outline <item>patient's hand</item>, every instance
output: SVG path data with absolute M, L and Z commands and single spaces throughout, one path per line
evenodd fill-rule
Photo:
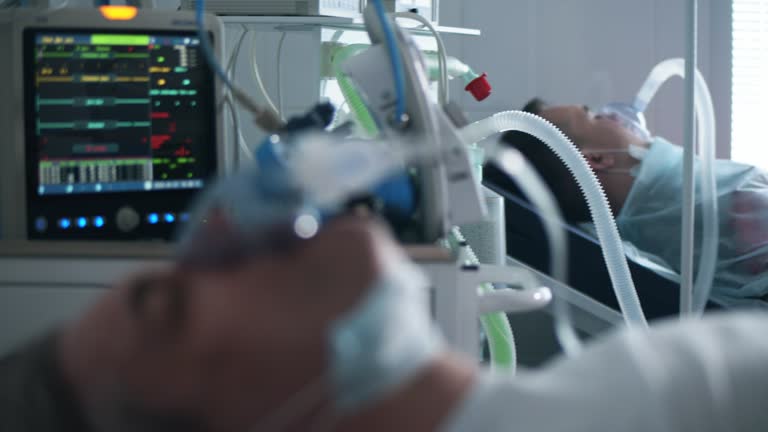
M 60 343 L 62 365 L 94 420 L 107 426 L 132 413 L 143 412 L 147 421 L 163 420 L 210 426 L 216 430 L 241 430 L 265 417 L 295 393 L 326 373 L 328 324 L 353 305 L 376 277 L 388 267 L 406 258 L 387 232 L 375 222 L 352 217 L 332 222 L 315 237 L 279 254 L 246 257 L 233 266 L 198 268 L 175 264 L 170 269 L 147 273 L 125 282 L 110 291 L 63 334 Z M 318 399 L 328 395 L 321 385 Z

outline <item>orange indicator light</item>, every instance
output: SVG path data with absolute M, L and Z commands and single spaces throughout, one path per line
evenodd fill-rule
M 99 7 L 100 12 L 106 19 L 114 21 L 124 21 L 131 20 L 136 17 L 138 12 L 137 8 L 133 6 L 121 5 L 104 5 Z

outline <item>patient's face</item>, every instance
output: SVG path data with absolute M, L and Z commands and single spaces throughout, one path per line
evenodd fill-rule
M 609 150 L 625 149 L 631 144 L 642 144 L 641 140 L 623 127 L 615 117 L 595 115 L 586 106 L 570 105 L 559 105 L 545 108 L 540 115 L 554 124 L 564 132 L 574 143 L 578 147 L 583 150 Z
M 369 220 L 348 216 L 330 223 L 313 238 L 287 252 L 245 258 L 225 267 L 182 267 L 143 276 L 148 282 L 131 282 L 110 291 L 77 323 L 67 336 L 64 346 L 82 381 L 93 390 L 93 403 L 117 397 L 127 398 L 127 402 L 142 401 L 142 408 L 153 413 L 188 416 L 192 414 L 208 420 L 214 430 L 246 430 L 248 425 L 255 424 L 327 372 L 329 328 L 334 321 L 359 301 L 375 279 L 407 258 L 384 228 Z M 221 232 L 231 243 L 239 240 L 225 232 Z M 324 386 L 318 396 L 329 394 Z

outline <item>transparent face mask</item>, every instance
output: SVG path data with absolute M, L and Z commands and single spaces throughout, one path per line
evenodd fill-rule
M 582 149 L 582 153 L 587 154 L 628 154 L 639 163 L 637 163 L 631 168 L 612 168 L 597 170 L 601 173 L 616 174 L 624 174 L 636 177 L 639 171 L 642 162 L 646 156 L 650 148 L 631 143 L 626 149 L 600 149 L 590 148 Z
M 637 110 L 634 106 L 624 103 L 614 102 L 601 107 L 596 114 L 603 116 L 609 116 L 615 119 L 626 129 L 641 139 L 647 142 L 651 140 L 651 134 L 647 127 L 647 123 L 643 112 Z

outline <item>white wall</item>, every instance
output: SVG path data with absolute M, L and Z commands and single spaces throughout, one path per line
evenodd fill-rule
M 486 102 L 478 103 L 465 96 L 461 103 L 474 119 L 502 110 L 521 107 L 530 97 L 539 96 L 553 103 L 573 103 L 597 106 L 610 101 L 630 101 L 652 67 L 662 59 L 684 56 L 685 0 L 441 0 L 441 24 L 482 29 L 484 36 L 477 38 L 450 37 L 448 41 L 451 54 L 459 56 L 477 70 L 487 71 L 494 87 L 494 94 Z M 699 0 L 699 66 L 711 87 L 718 117 L 718 140 L 721 158 L 728 155 L 728 132 L 730 112 L 730 2 L 726 0 Z M 683 134 L 683 88 L 681 80 L 673 80 L 661 91 L 647 114 L 651 130 L 680 144 Z

